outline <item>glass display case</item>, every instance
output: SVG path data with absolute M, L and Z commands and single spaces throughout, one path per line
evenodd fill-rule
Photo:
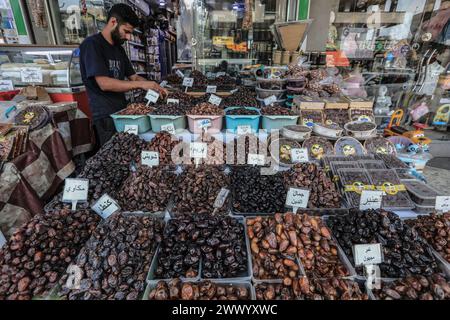
M 40 46 L 18 45 L 5 45 L 0 47 L 0 80 L 11 80 L 15 87 L 26 86 L 32 84 L 48 87 L 67 88 L 83 85 L 80 71 L 79 54 L 79 48 L 76 46 Z M 34 72 L 36 77 L 32 80 L 25 78 L 30 71 Z

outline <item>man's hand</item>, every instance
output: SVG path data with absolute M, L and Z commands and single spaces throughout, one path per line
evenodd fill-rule
M 168 91 L 167 90 L 163 88 L 155 82 L 153 81 L 140 81 L 140 88 L 146 91 L 151 90 L 157 91 L 161 96 L 164 100 L 167 97 L 168 93 Z

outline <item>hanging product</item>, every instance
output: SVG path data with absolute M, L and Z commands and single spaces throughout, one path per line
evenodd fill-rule
M 32 14 L 34 22 L 35 23 L 37 27 L 43 28 L 47 28 L 48 27 L 48 23 L 45 11 L 45 7 L 44 0 L 33 0 L 35 1 L 30 1 L 31 9 Z

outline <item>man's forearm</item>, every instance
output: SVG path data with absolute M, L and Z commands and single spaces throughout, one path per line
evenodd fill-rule
M 95 78 L 97 82 L 97 83 L 102 91 L 117 92 L 126 92 L 132 90 L 139 89 L 143 86 L 141 86 L 140 81 L 132 81 L 118 80 L 113 78 L 101 76 L 102 77 L 97 77 Z
M 130 75 L 129 80 L 134 81 L 146 81 L 148 80 L 136 74 L 135 74 L 131 76 Z

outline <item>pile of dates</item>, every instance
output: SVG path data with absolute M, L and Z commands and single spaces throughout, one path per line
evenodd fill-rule
M 173 170 L 160 166 L 154 168 L 143 166 L 138 168 L 136 172 L 133 172 L 123 185 L 121 190 L 118 192 L 117 199 L 122 209 L 126 211 L 160 212 L 165 210 L 167 207 L 172 194 L 175 189 L 175 180 L 176 176 Z
M 187 106 L 193 104 L 194 98 L 190 95 L 180 91 L 170 91 L 168 95 L 168 99 L 176 99 L 180 101 L 178 102 Z
M 183 81 L 183 79 L 179 76 L 176 74 L 168 74 L 165 80 L 170 84 L 175 85 L 181 85 Z
M 258 102 L 256 99 L 256 92 L 253 90 L 243 87 L 241 87 L 235 92 L 231 95 L 223 99 L 222 102 L 221 106 L 225 108 L 230 107 L 235 107 L 239 106 L 246 107 L 258 107 Z
M 350 121 L 349 117 L 348 110 L 342 109 L 326 109 L 325 112 L 325 120 L 337 124 L 343 129 L 344 125 Z M 373 125 L 370 123 L 368 123 L 369 126 Z
M 58 280 L 77 255 L 96 227 L 100 219 L 99 216 L 87 210 L 81 210 L 73 212 L 67 209 L 52 211 L 41 215 L 37 215 L 13 234 L 10 240 L 0 251 L 0 300 L 28 300 L 38 296 L 45 296 L 58 284 Z
M 294 116 L 296 115 L 295 112 L 287 108 L 277 105 L 273 105 L 271 106 L 267 106 L 261 109 L 261 114 L 263 115 L 267 115 L 271 116 L 275 115 L 286 116 Z
M 158 245 L 162 239 L 163 221 L 149 216 L 114 214 L 102 223 L 94 232 L 92 236 L 75 260 L 75 267 L 79 269 L 80 275 L 78 286 L 66 286 L 66 283 L 70 283 L 69 274 L 65 275 L 61 280 L 62 288 L 60 294 L 71 300 L 136 300 L 145 289 L 146 277 L 149 270 L 152 258 Z
M 227 111 L 226 114 L 229 115 L 259 115 L 259 113 L 257 110 L 249 109 L 244 107 L 241 107 L 233 109 Z
M 224 111 L 219 107 L 213 104 L 205 102 L 206 103 L 201 103 L 197 105 L 190 109 L 188 113 L 191 115 L 204 115 L 217 116 L 224 115 Z
M 124 110 L 120 111 L 119 115 L 147 115 L 153 112 L 153 108 L 146 105 L 147 104 L 141 103 L 130 103 Z
M 165 279 L 179 277 L 194 278 L 198 276 L 199 265 L 201 260 L 202 278 L 235 278 L 247 272 L 248 260 L 245 239 L 244 227 L 238 220 L 231 217 L 208 217 L 200 215 L 194 216 L 185 216 L 175 219 L 169 220 L 157 260 L 157 267 L 155 273 L 155 279 Z
M 214 283 L 210 281 L 203 281 L 199 283 L 183 282 L 179 279 L 174 279 L 168 282 L 162 281 L 157 283 L 155 288 L 149 293 L 148 299 L 151 300 L 251 300 L 250 291 L 243 285 L 230 285 L 218 283 Z
M 228 212 L 228 199 L 226 200 L 224 205 L 220 208 L 214 208 L 214 203 L 218 195 L 222 188 L 228 188 L 230 180 L 229 178 L 222 168 L 215 166 L 204 166 L 196 168 L 193 166 L 187 166 L 184 172 L 180 175 L 176 186 L 177 190 L 174 196 L 174 207 L 172 212 L 176 214 L 201 214 L 203 213 L 210 214 L 214 213 L 221 214 Z
M 181 116 L 185 115 L 187 110 L 189 110 L 190 106 L 180 102 L 181 103 L 174 103 L 155 105 L 154 109 L 148 114 L 155 115 L 164 115 L 177 116 Z
M 159 165 L 168 165 L 173 164 L 172 155 L 173 150 L 181 143 L 176 137 L 167 132 L 163 131 L 156 134 L 144 149 L 144 151 L 153 151 L 159 153 Z M 136 160 L 136 162 L 140 162 L 141 158 L 140 154 Z
M 266 141 L 261 140 L 255 135 L 250 134 L 246 135 L 240 135 L 237 137 L 227 145 L 227 163 L 233 163 L 239 165 L 244 165 L 248 164 L 248 155 L 253 154 L 264 155 L 265 159 L 265 164 L 269 163 L 268 154 L 268 150 Z M 234 159 L 229 159 L 233 154 L 230 150 L 234 150 Z
M 329 217 L 327 223 L 348 257 L 353 261 L 353 254 L 352 249 L 355 244 L 381 243 L 383 249 L 384 261 L 380 266 L 381 274 L 382 277 L 396 278 L 403 278 L 410 275 L 430 275 L 438 271 L 438 267 L 434 257 L 427 243 L 418 235 L 417 231 L 403 223 L 398 216 L 391 212 L 380 210 L 376 210 L 360 211 L 356 209 L 351 209 L 349 214 Z
M 409 226 L 414 228 L 419 234 L 423 238 L 448 262 L 450 263 L 450 212 L 440 215 L 433 213 L 429 216 L 425 215 L 418 216 L 417 219 L 407 220 L 405 221 Z
M 215 78 L 212 82 L 214 84 L 218 86 L 219 87 L 231 87 L 236 85 L 236 80 L 228 75 L 223 75 Z
M 308 203 L 308 208 L 341 208 L 341 196 L 335 185 L 324 171 L 316 165 L 312 163 L 298 163 L 289 170 L 284 173 L 284 181 L 287 188 L 291 187 L 300 189 L 304 188 L 310 190 L 310 195 Z
M 194 83 L 193 86 L 197 88 L 201 88 L 207 85 L 208 84 L 208 80 L 206 76 L 201 72 L 197 70 L 193 70 L 190 75 L 190 77 L 194 79 Z
M 405 278 L 391 282 L 382 282 L 382 288 L 377 290 L 373 290 L 373 293 L 377 299 L 384 300 L 450 300 L 450 284 L 444 277 L 439 274 L 435 274 L 426 277 L 421 275 L 413 276 L 409 276 Z
M 233 200 L 233 211 L 241 213 L 269 213 L 284 212 L 286 197 L 286 190 L 284 186 L 282 173 L 278 173 L 271 175 L 262 175 L 260 167 L 237 166 L 232 169 L 231 180 L 231 189 Z

